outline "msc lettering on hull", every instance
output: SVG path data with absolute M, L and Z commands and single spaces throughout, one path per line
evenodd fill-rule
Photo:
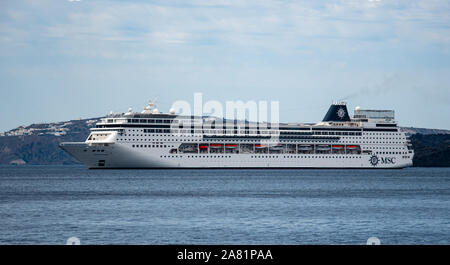
M 395 157 L 383 157 L 379 158 L 378 156 L 374 155 L 372 155 L 369 160 L 369 161 L 373 167 L 377 166 L 379 163 L 384 164 L 395 164 Z
M 395 164 L 395 157 L 387 157 L 383 158 L 382 156 L 381 161 L 381 163 L 384 164 Z

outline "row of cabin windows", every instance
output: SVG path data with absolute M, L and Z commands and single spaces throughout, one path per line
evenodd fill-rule
M 336 158 L 355 159 L 359 159 L 363 157 L 359 156 L 322 156 L 310 155 L 308 156 L 284 156 L 281 158 Z M 188 158 L 230 158 L 233 156 L 223 155 L 194 155 L 190 156 L 185 156 Z M 162 155 L 159 157 L 164 158 L 183 158 L 183 156 L 181 155 Z M 251 158 L 280 158 L 280 156 L 266 156 L 262 155 L 264 156 L 251 156 Z
M 365 140 L 373 139 L 374 140 L 402 140 L 402 141 L 406 140 L 405 138 L 401 137 L 383 137 L 379 138 L 363 137 L 347 137 L 348 139 Z M 147 133 L 170 133 L 170 130 L 166 129 L 145 129 L 144 132 Z M 187 135 L 180 135 L 168 134 L 166 135 L 154 135 L 157 136 L 176 137 L 190 137 Z M 373 141 L 371 142 L 364 142 L 366 143 L 401 143 L 399 142 L 387 142 Z M 130 136 L 146 136 L 143 134 L 128 134 L 129 137 Z M 127 134 L 124 134 L 124 136 L 127 136 Z M 201 136 L 196 136 L 199 137 Z
M 363 140 L 367 140 L 371 139 L 376 140 L 400 140 L 404 141 L 406 139 L 404 138 L 378 138 L 360 137 L 348 137 L 342 139 L 348 139 Z M 164 135 L 155 135 L 152 137 L 158 137 L 162 136 L 169 137 L 189 137 L 191 136 L 183 135 L 179 135 L 168 134 Z M 147 135 L 141 134 L 124 134 L 123 136 L 139 136 L 143 137 Z M 192 137 L 202 137 L 197 135 Z M 381 143 L 379 141 L 375 143 Z M 319 139 L 321 138 L 316 138 Z
M 171 122 L 171 120 L 153 119 L 128 119 L 127 122 L 130 123 L 155 123 L 166 124 L 170 124 Z M 178 120 L 174 120 L 174 123 L 178 123 Z
M 132 148 L 167 148 L 167 145 L 132 145 Z M 174 147 L 173 145 L 172 147 Z
M 407 152 L 374 152 L 377 154 L 407 154 Z
M 233 135 L 237 134 L 246 135 L 258 135 L 258 134 L 262 135 L 273 134 L 278 135 L 279 131 L 256 131 L 236 130 L 232 131 L 214 130 L 203 130 L 181 129 L 144 129 L 143 131 L 146 133 L 163 133 L 186 134 L 206 134 Z M 311 133 L 309 132 L 282 132 L 281 135 L 334 135 L 355 136 L 359 136 L 363 135 L 359 132 L 324 132 L 316 131 Z
M 357 132 L 357 135 L 386 135 L 390 136 L 397 135 L 403 135 L 402 133 L 396 132 L 387 132 L 389 133 L 383 132 L 363 133 L 359 132 L 331 131 L 318 131 L 320 130 L 314 131 L 294 131 L 296 132 L 290 131 L 285 131 L 281 128 L 282 129 L 274 130 L 270 130 L 266 132 L 282 132 L 285 134 L 309 134 L 313 133 L 324 134 L 331 134 L 346 133 L 343 135 L 355 135 Z M 248 132 L 264 132 L 266 131 L 247 129 L 242 128 L 236 129 L 236 127 L 233 131 L 233 129 L 225 129 L 225 131 L 229 132 L 235 131 Z M 130 131 L 145 131 L 142 129 L 130 129 Z M 224 131 L 223 129 L 217 129 L 215 130 L 211 130 L 214 131 Z M 213 129 L 215 128 L 203 128 L 203 130 Z M 196 130 L 194 131 L 201 131 L 200 128 L 195 128 Z M 161 121 L 157 123 L 167 123 Z
M 286 132 L 281 130 L 282 134 L 293 135 L 312 135 L 310 134 L 319 135 L 344 135 L 352 136 L 370 135 L 378 136 L 380 135 L 393 136 L 395 135 L 402 136 L 402 133 L 368 133 L 354 132 L 324 131 L 302 132 L 294 132 L 290 131 Z M 281 131 L 266 131 L 244 130 L 225 130 L 226 134 L 238 134 L 238 132 L 241 134 L 276 134 Z M 175 133 L 192 133 L 192 131 L 195 133 L 213 133 L 222 134 L 225 132 L 222 130 L 182 130 L 173 129 L 172 132 Z M 133 129 L 129 131 L 141 131 L 147 133 L 169 133 L 172 131 L 169 129 Z M 401 139 L 404 137 L 391 137 L 387 138 L 385 137 L 380 139 Z
M 116 140 L 121 141 L 129 141 L 133 142 L 140 141 L 164 141 L 171 142 L 169 141 L 176 142 L 180 140 L 175 139 L 160 139 L 144 138 L 140 139 L 128 138 L 119 138 Z M 403 144 L 406 142 L 391 142 L 365 141 L 361 141 L 355 140 L 357 141 L 341 141 L 336 143 L 343 143 L 376 144 Z M 283 140 L 280 142 L 287 143 L 308 143 L 311 141 L 309 140 L 299 140 L 295 141 Z M 242 140 L 239 142 L 246 143 L 253 143 L 260 142 L 260 140 Z M 196 142 L 199 140 L 195 139 L 185 139 L 182 141 L 189 142 Z M 316 140 L 315 143 L 329 143 L 329 141 L 325 140 Z M 398 149 L 400 147 L 373 147 L 379 149 L 377 148 L 385 149 L 396 148 Z M 234 142 L 237 140 L 222 140 L 222 139 L 219 141 L 224 142 Z M 204 139 L 203 141 L 207 142 L 211 142 L 212 141 L 216 142 L 217 140 Z
M 144 133 L 171 133 L 171 130 L 169 129 L 144 129 Z
M 142 141 L 150 141 L 148 142 L 161 141 L 170 142 L 170 141 L 174 142 L 178 142 L 178 140 L 174 139 L 151 139 L 145 138 L 147 139 L 118 139 L 118 141 L 125 141 L 125 142 L 129 141 L 133 142 Z M 349 141 L 343 141 L 335 143 L 331 143 L 328 141 L 314 141 L 314 143 L 319 143 L 340 144 L 345 143 L 358 144 L 365 143 L 367 142 Z M 377 147 L 376 146 L 371 148 L 376 149 L 406 149 L 406 146 L 396 147 L 391 147 L 387 146 Z M 312 143 L 308 140 L 300 140 L 298 141 L 281 141 L 281 143 Z M 256 143 L 261 141 L 259 140 L 243 140 L 239 142 L 242 143 Z M 187 139 L 182 141 L 186 142 L 198 142 L 198 140 L 194 139 Z M 202 141 L 207 142 L 217 142 L 217 140 L 210 140 L 205 139 Z M 221 142 L 236 142 L 236 140 L 221 140 Z M 404 142 L 390 142 L 393 144 L 401 144 Z

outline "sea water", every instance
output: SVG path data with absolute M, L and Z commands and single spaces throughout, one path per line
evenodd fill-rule
M 0 244 L 65 244 L 68 238 L 75 237 L 83 244 L 296 244 L 366 244 L 369 237 L 376 237 L 384 244 L 450 244 L 450 168 L 410 168 L 399 170 L 163 170 L 89 170 L 82 166 L 0 166 Z

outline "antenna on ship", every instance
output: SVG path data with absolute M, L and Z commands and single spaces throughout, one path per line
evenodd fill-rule
M 144 114 L 155 114 L 159 113 L 157 109 L 156 108 L 154 109 L 152 108 L 156 105 L 157 97 L 154 98 L 156 99 L 150 100 L 149 100 L 148 104 L 141 113 Z
M 128 112 L 125 113 L 125 115 L 129 115 L 133 114 L 133 111 L 131 107 L 130 109 L 129 107 Z

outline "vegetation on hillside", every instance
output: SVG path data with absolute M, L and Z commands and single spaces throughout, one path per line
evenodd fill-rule
M 413 161 L 413 165 L 417 167 L 450 167 L 450 134 L 432 134 L 428 135 L 420 134 L 413 134 L 410 138 L 415 154 Z

